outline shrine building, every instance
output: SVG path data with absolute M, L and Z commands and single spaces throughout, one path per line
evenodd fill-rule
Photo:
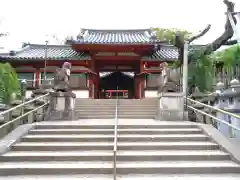
M 157 92 L 158 78 L 161 72 L 160 64 L 164 62 L 171 63 L 179 59 L 179 49 L 166 41 L 160 41 L 156 39 L 156 34 L 149 29 L 125 30 L 106 30 L 82 29 L 76 40 L 68 40 L 66 45 L 27 44 L 19 51 L 12 51 L 7 55 L 0 55 L 0 62 L 9 62 L 16 70 L 20 79 L 28 79 L 28 87 L 29 90 L 39 87 L 44 77 L 44 72 L 46 72 L 47 79 L 52 77 L 57 67 L 61 67 L 64 62 L 70 62 L 72 65 L 70 83 L 74 93 L 76 93 L 77 98 L 114 98 L 117 91 L 120 98 L 136 98 L 155 97 Z

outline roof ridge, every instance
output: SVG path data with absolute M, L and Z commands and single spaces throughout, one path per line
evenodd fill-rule
M 71 45 L 67 45 L 63 44 L 63 45 L 52 44 L 48 44 L 47 47 L 51 47 L 52 48 L 56 47 L 56 48 L 60 47 L 65 48 L 63 47 L 67 48 L 71 47 Z M 26 47 L 30 48 L 33 47 L 46 47 L 46 44 L 26 44 Z
M 80 30 L 84 31 L 95 32 L 140 32 L 149 31 L 150 33 L 151 29 L 150 28 L 144 29 L 87 29 L 83 28 Z

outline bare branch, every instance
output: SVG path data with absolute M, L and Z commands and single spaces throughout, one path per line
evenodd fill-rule
M 232 28 L 231 24 L 227 16 L 226 19 L 225 30 L 222 35 L 215 40 L 210 44 L 207 45 L 204 50 L 204 55 L 208 55 L 220 48 L 223 45 L 227 44 L 229 39 L 231 39 L 233 36 L 234 32 Z M 234 3 L 230 1 L 226 0 L 223 1 L 227 7 L 227 12 L 230 13 L 234 13 Z M 236 21 L 236 17 L 233 16 L 234 23 L 236 24 L 237 20 Z
M 208 55 L 220 48 L 223 45 L 227 45 L 234 44 L 237 42 L 233 40 L 234 41 L 229 40 L 233 37 L 234 32 L 232 28 L 231 24 L 228 18 L 229 17 L 226 17 L 225 32 L 224 30 L 223 34 L 211 43 L 203 47 L 201 52 L 203 52 L 203 55 Z M 183 57 L 184 41 L 183 37 L 181 37 L 180 33 L 176 33 L 175 38 L 175 46 L 179 48 L 179 54 L 180 64 L 184 63 L 183 62 Z M 234 14 L 234 3 L 231 2 L 227 0 L 222 1 L 224 2 L 224 3 L 227 7 L 227 12 L 230 13 Z M 207 32 L 210 28 L 209 26 L 203 30 L 200 34 L 189 39 L 192 41 L 202 36 L 207 33 Z M 190 53 L 189 56 L 189 62 L 193 61 L 191 60 L 196 60 L 192 53 Z M 232 17 L 236 25 L 236 21 L 237 23 L 236 17 Z
M 189 43 L 190 43 L 195 40 L 203 36 L 210 30 L 211 26 L 209 23 L 206 28 L 198 34 L 188 39 Z
M 238 41 L 236 40 L 231 40 L 227 41 L 224 45 L 234 45 L 238 43 Z
M 8 33 L 0 33 L 0 37 L 7 36 L 8 36 Z

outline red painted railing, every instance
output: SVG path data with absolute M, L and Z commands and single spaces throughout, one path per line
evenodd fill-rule
M 118 97 L 123 98 L 128 98 L 128 90 L 105 90 L 105 97 L 110 99 L 116 97 L 118 94 Z

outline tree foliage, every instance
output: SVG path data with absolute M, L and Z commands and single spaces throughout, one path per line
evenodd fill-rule
M 218 52 L 217 51 L 214 55 L 213 53 L 213 58 L 218 61 L 223 62 L 225 67 L 230 67 L 234 66 L 239 65 L 240 61 L 240 45 L 236 44 L 238 45 L 234 45 L 228 48 Z
M 181 37 L 184 37 L 185 39 L 193 35 L 192 34 L 192 33 L 186 30 L 182 30 L 177 28 L 172 28 L 168 29 L 164 28 L 152 28 L 151 30 L 156 32 L 156 35 L 158 40 L 167 41 L 172 44 L 176 43 L 175 42 L 175 39 L 176 33 L 180 33 Z
M 9 63 L 0 63 L 0 98 L 3 103 L 8 104 L 11 102 L 12 95 L 14 94 L 19 95 L 20 91 L 20 85 L 18 79 L 18 77 L 14 69 Z
M 199 88 L 202 92 L 207 91 L 211 91 L 213 86 L 213 81 L 218 77 L 215 77 L 214 70 L 216 64 L 220 62 L 222 62 L 223 66 L 223 71 L 227 69 L 231 69 L 235 67 L 236 65 L 240 65 L 240 45 L 234 45 L 230 47 L 221 51 L 218 51 L 210 55 L 198 54 L 197 54 L 195 58 L 199 58 L 199 60 L 190 63 L 189 66 L 189 86 L 198 86 Z

